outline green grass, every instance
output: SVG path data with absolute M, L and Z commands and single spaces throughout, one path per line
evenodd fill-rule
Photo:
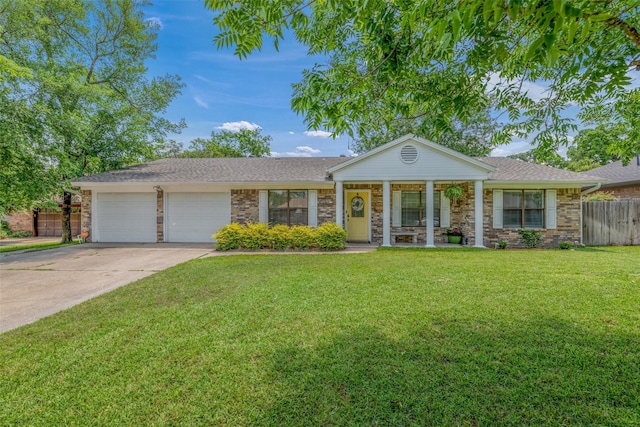
M 202 259 L 182 264 L 25 327 L 0 335 L 0 425 L 287 425 L 445 425 L 573 425 L 640 426 L 640 247 L 529 251 L 389 249 L 366 254 L 333 255 L 245 255 Z
M 19 250 L 32 251 L 49 249 L 77 244 L 78 242 L 74 241 L 70 243 L 52 242 L 46 242 L 26 244 L 4 246 L 0 247 L 0 253 L 8 252 L 21 251 Z

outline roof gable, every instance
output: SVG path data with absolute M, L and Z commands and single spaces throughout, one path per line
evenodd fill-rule
M 328 171 L 333 174 L 334 180 L 427 180 L 432 179 L 449 180 L 486 179 L 489 172 L 494 171 L 494 167 L 481 161 L 427 140 L 413 135 L 406 135 L 364 154 L 332 167 Z M 415 159 L 410 155 L 408 159 L 404 154 L 414 151 Z

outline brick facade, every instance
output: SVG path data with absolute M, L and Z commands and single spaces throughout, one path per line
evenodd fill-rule
M 603 187 L 601 191 L 603 191 L 611 194 L 618 198 L 640 198 L 640 184 L 633 184 L 629 185 L 624 185 L 612 187 L 606 187 L 608 188 Z
M 85 239 L 87 242 L 91 242 L 92 236 L 92 190 L 81 190 L 81 232 L 85 232 L 88 233 L 88 237 Z
M 250 222 L 259 222 L 259 190 L 231 190 L 231 222 L 235 222 L 241 224 L 246 224 Z

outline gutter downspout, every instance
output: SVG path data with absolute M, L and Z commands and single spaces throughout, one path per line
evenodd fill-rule
M 582 198 L 586 195 L 596 191 L 600 189 L 602 184 L 601 182 L 598 182 L 595 186 L 586 190 L 580 192 L 580 244 L 583 245 L 583 202 Z

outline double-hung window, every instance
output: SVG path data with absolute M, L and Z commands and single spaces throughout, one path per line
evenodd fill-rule
M 503 226 L 506 228 L 544 228 L 545 212 L 545 195 L 544 190 L 504 190 L 503 195 Z
M 297 190 L 272 190 L 268 192 L 268 219 L 270 224 L 299 225 L 308 225 L 308 192 Z
M 420 191 L 402 191 L 401 204 L 401 226 L 426 226 L 426 192 Z M 440 221 L 440 192 L 436 191 L 434 193 L 434 225 L 439 227 Z

